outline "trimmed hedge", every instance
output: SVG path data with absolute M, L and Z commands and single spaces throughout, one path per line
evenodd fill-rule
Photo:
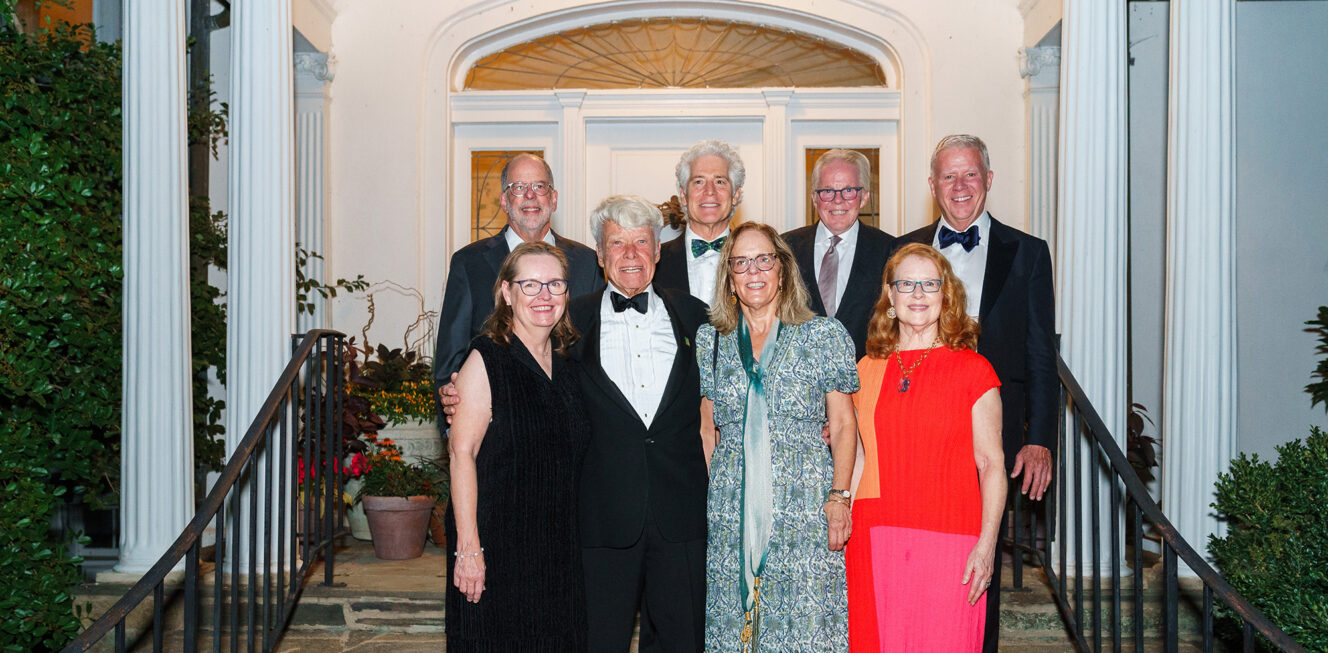
M 5 589 L 0 596 L 0 650 L 42 650 L 63 645 L 79 628 L 68 589 L 79 580 L 78 564 L 49 533 L 50 518 L 69 491 L 95 506 L 113 502 L 117 483 L 121 380 L 121 123 L 120 54 L 118 46 L 95 42 L 88 30 L 58 26 L 40 35 L 27 35 L 0 25 L 0 85 L 4 106 L 0 114 L 0 489 L 0 573 Z

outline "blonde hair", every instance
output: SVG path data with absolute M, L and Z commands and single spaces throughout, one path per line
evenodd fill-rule
M 781 323 L 792 326 L 799 325 L 812 319 L 815 315 L 809 308 L 810 296 L 802 281 L 800 272 L 791 249 L 775 229 L 767 225 L 754 222 L 742 222 L 733 229 L 720 253 L 721 274 L 717 274 L 715 291 L 709 311 L 710 322 L 720 334 L 727 335 L 737 327 L 741 315 L 732 280 L 733 274 L 726 269 L 734 247 L 740 235 L 749 231 L 756 231 L 768 238 L 773 245 L 776 258 L 780 263 L 777 316 Z
M 513 309 L 505 300 L 502 293 L 503 282 L 514 283 L 519 261 L 524 257 L 543 255 L 554 257 L 558 262 L 564 279 L 568 276 L 568 264 L 565 254 L 556 247 L 542 241 L 520 243 L 504 260 L 493 287 L 494 308 L 481 329 L 480 335 L 489 337 L 496 343 L 505 347 L 509 346 L 513 327 Z M 570 320 L 569 313 L 566 307 L 551 333 L 555 353 L 566 357 L 571 346 L 580 338 Z M 512 284 L 513 292 L 522 292 Z M 569 280 L 568 299 L 571 292 Z
M 882 279 L 882 290 L 869 323 L 866 350 L 867 355 L 874 358 L 883 358 L 888 356 L 898 347 L 899 327 L 897 319 L 889 316 L 886 311 L 893 306 L 890 298 L 889 289 L 897 269 L 903 260 L 911 256 L 918 256 L 934 263 L 941 274 L 942 292 L 941 314 L 938 321 L 938 336 L 940 343 L 952 350 L 967 348 L 976 351 L 980 329 L 978 322 L 966 313 L 966 294 L 963 284 L 944 255 L 929 245 L 918 243 L 910 243 L 898 249 L 887 262 Z

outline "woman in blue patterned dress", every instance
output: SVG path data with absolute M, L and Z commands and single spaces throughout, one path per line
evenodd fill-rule
M 850 394 L 859 390 L 852 339 L 839 322 L 813 315 L 791 250 L 772 227 L 748 222 L 737 226 L 720 254 L 728 272 L 717 280 L 710 325 L 700 327 L 696 344 L 706 425 L 714 425 L 704 434 L 711 473 L 708 508 L 706 651 L 722 652 L 847 652 L 847 606 L 843 548 L 851 530 L 848 492 L 856 451 L 856 426 Z M 822 436 L 822 426 L 829 424 L 829 450 Z

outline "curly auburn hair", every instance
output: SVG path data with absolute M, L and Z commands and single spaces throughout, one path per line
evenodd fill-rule
M 480 335 L 489 337 L 496 343 L 505 347 L 509 346 L 513 327 L 513 309 L 504 299 L 502 289 L 504 282 L 511 283 L 515 280 L 519 261 L 524 257 L 541 255 L 550 256 L 557 260 L 564 278 L 568 277 L 568 265 L 566 257 L 560 249 L 541 241 L 523 243 L 515 248 L 504 260 L 493 288 L 494 308 L 481 329 Z M 564 311 L 552 331 L 551 335 L 555 352 L 561 356 L 566 357 L 571 346 L 580 338 L 571 322 L 565 306 Z M 514 292 L 522 291 L 514 288 Z
M 890 285 L 895 279 L 895 273 L 900 264 L 911 255 L 930 260 L 939 270 L 942 281 L 942 299 L 938 335 L 941 344 L 952 350 L 967 348 L 976 351 L 980 329 L 978 322 L 966 314 L 966 293 L 962 282 L 955 274 L 948 260 L 937 250 L 929 245 L 918 243 L 910 243 L 898 249 L 887 262 L 883 276 L 881 293 L 868 326 L 867 355 L 874 358 L 888 357 L 897 347 L 899 336 L 899 322 L 886 313 L 893 306 L 889 291 Z

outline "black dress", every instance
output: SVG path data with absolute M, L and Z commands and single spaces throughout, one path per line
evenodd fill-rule
M 447 651 L 452 652 L 512 653 L 580 652 L 586 650 L 586 617 L 576 510 L 579 469 L 588 444 L 589 424 L 579 395 L 578 364 L 554 354 L 551 380 L 517 337 L 506 348 L 485 337 L 477 338 L 472 346 L 484 359 L 491 391 L 492 418 L 476 459 L 478 488 L 477 523 L 486 569 L 485 588 L 478 603 L 469 603 L 453 583 L 456 534 L 454 517 L 449 507 L 446 523 L 449 539 L 445 609 Z

